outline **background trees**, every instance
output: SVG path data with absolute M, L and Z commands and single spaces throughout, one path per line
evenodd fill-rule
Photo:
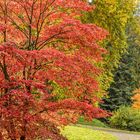
M 139 35 L 138 31 L 139 27 L 138 18 L 135 13 L 136 13 L 137 1 L 136 1 L 116 0 L 111 1 L 103 0 L 104 1 L 95 0 L 92 4 L 96 6 L 95 11 L 96 12 L 89 12 L 85 13 L 85 16 L 81 19 L 85 23 L 95 23 L 101 27 L 102 27 L 109 31 L 109 35 L 105 41 L 99 43 L 103 46 L 103 47 L 107 49 L 108 53 L 102 57 L 105 59 L 100 63 L 97 64 L 98 67 L 102 68 L 103 72 L 102 73 L 98 79 L 102 90 L 99 95 L 103 97 L 105 92 L 109 92 L 104 100 L 104 104 L 100 104 L 102 108 L 112 111 L 119 108 L 122 105 L 131 105 L 132 101 L 131 97 L 132 97 L 133 93 L 132 93 L 135 88 L 138 88 L 139 78 L 139 47 L 138 42 Z
M 129 1 L 125 0 L 110 0 L 112 1 L 105 0 L 99 1 L 101 0 L 94 0 L 93 5 L 97 6 L 96 7 L 94 11 L 95 12 L 89 12 L 85 13 L 85 15 L 82 19 L 83 22 L 86 23 L 94 23 L 101 27 L 105 28 L 109 33 L 109 35 L 105 41 L 101 43 L 102 46 L 107 49 L 108 52 L 107 55 L 104 55 L 104 61 L 103 61 L 99 64 L 100 63 L 96 64 L 101 68 L 103 69 L 103 72 L 99 79 L 101 88 L 103 91 L 101 92 L 104 92 L 109 88 L 111 83 L 112 83 L 113 79 L 114 72 L 118 66 L 121 58 L 126 51 L 128 46 L 127 47 L 126 33 L 126 29 L 127 23 L 130 19 L 136 6 L 136 1 L 132 0 Z
M 108 33 L 101 28 L 93 24 L 83 24 L 78 20 L 81 15 L 81 11 L 91 11 L 93 8 L 80 0 L 63 1 L 57 0 L 2 0 L 0 3 L 0 35 L 1 33 L 0 42 L 0 109 L 0 139 L 9 139 L 13 140 L 18 139 L 23 140 L 27 139 L 44 138 L 42 139 L 50 138 L 56 140 L 65 139 L 59 132 L 58 126 L 65 125 L 70 122 L 75 122 L 79 114 L 85 115 L 88 119 L 101 117 L 106 115 L 106 112 L 94 106 L 98 100 L 97 96 L 93 94 L 99 90 L 97 78 L 100 73 L 100 69 L 96 68 L 92 61 L 101 61 L 103 53 L 107 52 L 96 43 L 104 39 Z M 69 90 L 65 92 L 67 99 L 56 100 L 57 93 L 53 90 L 53 86 L 49 82 L 54 82 L 61 87 Z
M 109 89 L 109 95 L 108 93 L 109 98 L 104 99 L 104 104 L 102 104 L 102 107 L 105 109 L 113 111 L 117 109 L 121 106 L 124 105 L 128 106 L 132 105 L 133 99 L 132 101 L 132 96 L 134 95 L 133 91 L 138 88 L 139 88 L 140 74 L 140 44 L 140 22 L 139 17 L 134 15 L 134 17 L 130 20 L 132 21 L 128 23 L 126 32 L 127 34 L 127 41 L 128 47 L 127 52 L 123 55 L 119 65 L 119 67 L 114 74 L 114 83 L 112 83 Z

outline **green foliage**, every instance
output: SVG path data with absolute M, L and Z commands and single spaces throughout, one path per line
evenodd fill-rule
M 107 128 L 108 126 L 104 123 L 97 119 L 93 119 L 92 121 L 87 121 L 83 118 L 85 117 L 80 117 L 78 121 L 78 124 L 88 125 L 92 126 L 101 127 Z
M 114 81 L 111 85 L 108 91 L 109 92 L 108 97 L 103 99 L 104 103 L 102 104 L 101 105 L 102 108 L 107 110 L 112 111 L 116 110 L 122 105 L 131 105 L 132 101 L 131 96 L 132 98 L 133 92 L 132 94 L 134 83 L 134 78 L 131 72 L 129 65 L 131 64 L 132 60 L 132 58 L 127 55 L 126 56 L 125 55 L 121 61 L 121 65 L 120 63 L 118 70 L 115 72 Z
M 119 108 L 115 113 L 114 111 L 114 115 L 111 117 L 110 122 L 110 124 L 111 126 L 116 128 L 128 130 L 133 131 L 140 131 L 140 112 L 139 110 L 128 107 L 122 106 L 124 107 Z
M 114 83 L 112 83 L 108 91 L 109 91 L 109 95 L 108 93 L 109 98 L 105 98 L 104 100 L 104 104 L 100 105 L 103 106 L 101 107 L 107 110 L 113 111 L 117 109 L 122 105 L 131 105 L 132 101 L 133 90 L 139 87 L 140 75 L 140 22 L 139 17 L 134 17 L 128 25 L 127 30 L 127 34 L 128 36 L 127 41 L 129 48 L 128 46 L 127 52 L 122 58 L 120 62 L 119 66 L 116 72 L 115 73 L 114 79 Z
M 129 47 L 128 53 L 129 53 L 131 58 L 132 58 L 131 64 L 129 64 L 129 69 L 130 69 L 132 74 L 133 74 L 134 79 L 133 83 L 134 81 L 134 86 L 135 90 L 137 88 L 139 88 L 140 74 L 140 18 L 139 16 L 135 16 L 128 25 L 127 32 L 128 37 L 127 40 Z
M 67 126 L 63 131 L 62 129 L 62 134 L 68 138 L 68 140 L 116 140 L 118 139 L 114 136 L 112 136 L 112 135 L 105 132 L 94 130 L 88 128 L 84 128 L 72 126 Z
M 126 31 L 125 33 L 127 23 L 132 15 L 136 5 L 136 1 L 134 0 L 110 0 L 112 1 L 106 0 L 94 0 L 94 4 L 96 7 L 94 11 L 93 12 L 85 13 L 85 16 L 83 16 L 82 21 L 85 23 L 94 23 L 101 27 L 106 29 L 109 33 L 110 34 L 107 39 L 106 41 L 102 42 L 101 43 L 102 46 L 107 49 L 108 53 L 104 56 L 104 60 L 103 62 L 99 64 L 99 62 L 97 65 L 102 68 L 104 72 L 103 73 L 99 78 L 100 84 L 102 90 L 107 90 L 110 86 L 110 85 L 113 80 L 113 72 L 118 66 L 120 60 L 123 54 L 125 53 L 128 46 L 127 47 L 126 36 Z
M 67 97 L 66 94 L 67 91 L 69 91 L 65 88 L 60 87 L 57 83 L 53 81 L 49 81 L 48 84 L 50 84 L 52 88 L 52 91 L 49 91 L 53 93 L 51 94 L 56 95 L 53 97 L 57 100 L 61 99 L 65 99 Z

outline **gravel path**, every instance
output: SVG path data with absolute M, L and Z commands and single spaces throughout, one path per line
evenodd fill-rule
M 117 137 L 118 139 L 119 140 L 140 140 L 140 135 L 135 134 L 131 134 L 119 132 L 117 132 L 105 131 Z M 102 131 L 103 131 L 103 130 L 102 129 Z
M 85 125 L 87 126 L 83 125 L 77 125 L 79 126 L 86 127 L 96 130 L 107 132 L 117 137 L 118 139 L 119 140 L 140 140 L 140 134 L 132 134 L 128 132 L 118 131 L 111 129 L 102 128 L 89 126 Z

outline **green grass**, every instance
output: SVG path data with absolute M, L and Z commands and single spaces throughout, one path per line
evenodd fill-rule
M 102 122 L 96 119 L 93 119 L 93 120 L 89 122 L 84 120 L 84 117 L 80 117 L 78 121 L 78 124 L 88 125 L 92 126 L 101 127 L 108 128 L 108 126 Z
M 91 130 L 93 129 L 79 127 L 73 126 L 66 126 L 68 127 L 64 127 L 66 128 L 62 130 L 62 134 L 66 137 L 69 139 L 67 140 L 116 140 L 118 139 L 114 136 L 105 132 L 100 131 L 96 130 Z

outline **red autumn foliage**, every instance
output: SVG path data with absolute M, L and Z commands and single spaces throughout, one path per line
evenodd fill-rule
M 65 125 L 71 122 L 74 123 L 79 115 L 84 115 L 89 119 L 102 117 L 108 114 L 94 105 L 97 99 L 98 100 L 94 93 L 98 90 L 98 83 L 96 79 L 100 72 L 89 60 L 98 61 L 102 59 L 102 55 L 106 51 L 99 46 L 98 46 L 97 42 L 105 38 L 107 34 L 106 31 L 92 24 L 83 24 L 78 19 L 81 15 L 81 11 L 88 11 L 94 9 L 81 0 L 1 0 L 0 3 L 0 139 L 5 140 L 9 139 L 14 140 L 20 139 L 21 140 L 45 139 L 50 138 L 53 140 L 61 140 L 66 139 L 61 135 L 57 126 Z M 48 81 L 54 81 L 62 87 L 67 87 L 71 94 L 68 99 L 54 100 L 54 96 L 57 96 L 49 92 L 50 85 Z

